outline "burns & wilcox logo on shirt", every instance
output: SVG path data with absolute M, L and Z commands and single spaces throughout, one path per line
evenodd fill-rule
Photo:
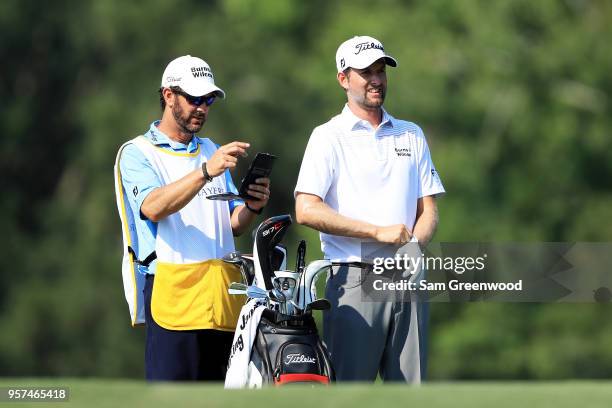
M 398 157 L 410 157 L 411 155 L 411 149 L 410 147 L 406 148 L 401 148 L 395 147 L 395 152 Z

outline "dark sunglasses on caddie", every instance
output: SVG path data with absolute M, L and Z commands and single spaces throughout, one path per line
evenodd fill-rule
M 207 107 L 212 105 L 216 99 L 216 95 L 207 95 L 195 97 L 186 93 L 182 90 L 172 89 L 175 94 L 182 95 L 191 105 L 198 106 L 205 104 Z

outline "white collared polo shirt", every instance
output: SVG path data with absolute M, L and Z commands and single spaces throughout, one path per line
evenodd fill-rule
M 418 198 L 442 194 L 445 190 L 434 166 L 424 134 L 420 127 L 411 122 L 395 119 L 384 110 L 381 124 L 375 129 L 367 122 L 356 117 L 346 105 L 342 112 L 326 123 L 314 129 L 307 145 L 294 194 L 300 192 L 317 195 L 329 206 L 344 216 L 382 226 L 404 223 L 411 231 L 415 225 Z M 361 260 L 361 244 L 363 240 L 320 233 L 321 248 L 326 258 L 337 262 L 352 262 Z

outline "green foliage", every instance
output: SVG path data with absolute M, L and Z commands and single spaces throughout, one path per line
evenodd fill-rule
M 380 1 L 246 1 L 90 2 L 62 1 L 42 5 L 31 0 L 4 0 L 0 5 L 0 88 L 1 164 L 3 177 L 0 277 L 0 375 L 142 376 L 143 330 L 130 328 L 120 275 L 121 232 L 114 201 L 112 167 L 117 149 L 125 141 L 144 132 L 159 115 L 157 91 L 164 66 L 174 57 L 188 53 L 202 57 L 211 65 L 218 83 L 229 97 L 214 106 L 203 133 L 219 143 L 243 139 L 252 143 L 252 151 L 268 151 L 280 156 L 273 177 L 273 199 L 264 214 L 293 213 L 293 189 L 311 129 L 339 112 L 345 99 L 335 79 L 334 58 L 337 45 L 354 34 L 370 34 L 382 40 L 388 52 L 399 60 L 399 68 L 388 70 L 389 88 L 386 107 L 392 115 L 414 121 L 423 127 L 448 193 L 439 203 L 441 218 L 437 241 L 542 241 L 611 240 L 612 154 L 610 99 L 612 92 L 611 3 L 596 1 Z M 612 329 L 606 317 L 610 307 L 595 305 L 506 305 L 488 304 L 432 304 L 430 371 L 432 378 L 541 378 L 608 377 L 612 374 Z M 292 262 L 297 240 L 308 238 L 310 261 L 321 256 L 316 232 L 296 225 L 287 236 Z M 237 240 L 238 249 L 250 251 L 249 233 Z M 247 163 L 243 163 L 234 176 L 239 179 Z

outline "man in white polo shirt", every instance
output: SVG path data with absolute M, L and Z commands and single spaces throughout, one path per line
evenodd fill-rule
M 370 266 L 361 262 L 361 245 L 367 242 L 379 242 L 399 246 L 411 241 L 426 246 L 436 230 L 438 218 L 435 196 L 445 191 L 432 162 L 428 146 L 421 128 L 417 124 L 393 118 L 383 107 L 387 87 L 386 66 L 397 67 L 397 60 L 385 54 L 383 45 L 373 37 L 359 36 L 350 39 L 341 44 L 336 53 L 337 79 L 347 95 L 347 103 L 341 113 L 314 130 L 307 145 L 295 190 L 297 222 L 319 230 L 323 255 L 333 262 L 333 275 L 327 282 L 326 297 L 332 302 L 332 309 L 324 315 L 324 336 L 339 381 L 374 381 L 379 373 L 384 381 L 420 382 L 425 370 L 424 332 L 417 327 L 416 321 L 426 322 L 421 309 L 426 305 L 407 302 L 361 302 L 361 268 L 372 271 Z

